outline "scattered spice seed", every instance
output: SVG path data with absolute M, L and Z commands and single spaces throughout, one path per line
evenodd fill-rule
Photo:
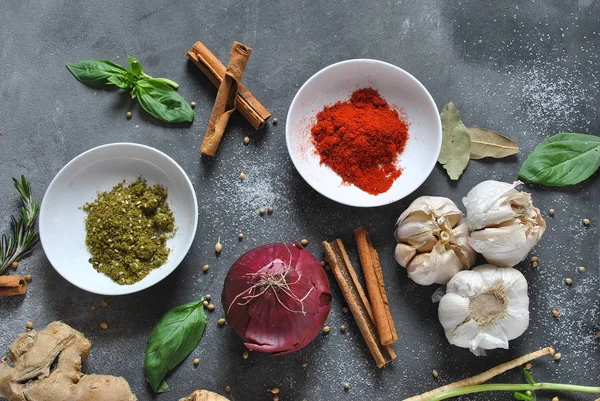
M 432 374 L 434 378 L 438 378 L 439 374 L 437 370 L 433 369 L 432 372 Z
M 107 329 L 108 327 L 107 323 L 103 322 L 102 323 L 101 321 L 100 326 L 102 329 Z
M 590 224 L 590 220 L 586 218 L 585 217 L 582 221 L 585 226 L 589 226 Z
M 531 397 L 532 393 L 530 390 L 528 390 L 524 393 L 529 397 Z
M 532 369 L 533 365 L 531 362 L 529 362 L 525 365 L 525 369 L 530 370 Z
M 560 354 L 562 353 L 559 352 L 555 353 L 554 358 L 554 360 L 558 361 L 559 360 L 560 360 L 562 355 Z
M 225 389 L 226 393 L 230 393 L 231 391 L 231 386 L 227 385 L 226 387 L 225 385 Z
M 328 271 L 331 270 L 331 266 L 330 268 L 329 264 L 326 264 L 324 268 L 326 268 L 324 269 Z
M 579 266 L 578 269 L 579 272 L 582 273 L 586 271 L 584 270 L 586 270 L 584 266 Z
M 100 303 L 101 306 L 105 308 L 108 307 L 108 303 L 106 301 L 102 300 Z
M 274 388 L 267 390 L 273 394 L 278 394 L 280 393 L 280 389 L 276 387 L 274 387 Z
M 193 364 L 196 366 L 198 366 L 200 362 L 201 361 L 197 358 L 196 357 L 193 361 Z
M 554 215 L 555 211 L 555 210 L 551 208 L 550 210 L 549 208 L 549 215 L 552 216 Z
M 556 396 L 552 398 L 552 401 L 559 401 L 559 397 Z
M 567 278 L 566 277 L 565 282 L 568 286 L 571 286 L 573 282 L 574 281 L 570 278 Z
M 597 335 L 595 336 L 600 338 L 600 330 L 597 330 L 595 334 Z
M 90 311 L 95 311 L 96 309 L 95 305 L 92 305 L 89 307 Z
M 77 306 L 77 305 L 74 301 L 71 305 L 72 308 L 76 308 Z
M 303 364 L 302 362 L 302 367 L 305 368 L 307 368 L 308 365 L 305 361 Z
M 239 233 L 238 236 L 238 238 L 240 241 L 244 239 L 244 235 L 243 233 Z
M 322 330 L 322 333 L 326 335 L 327 334 L 329 333 L 331 328 L 329 327 L 331 326 L 324 326 Z
M 206 294 L 204 298 L 208 301 L 210 301 L 212 297 L 211 296 L 210 294 Z
M 278 395 L 274 395 L 272 399 L 274 400 L 272 401 L 280 401 L 280 397 Z
M 346 328 L 344 327 L 346 326 L 342 325 L 339 327 L 339 329 L 341 333 L 345 333 Z
M 555 318 L 559 318 L 560 317 L 560 313 L 557 309 L 553 309 L 552 313 Z
M 247 144 L 245 145 L 249 144 L 250 140 L 250 139 L 247 135 L 244 139 L 244 144 Z
M 322 267 L 324 267 L 326 263 L 323 259 L 320 263 Z
M 132 117 L 132 112 L 130 111 L 129 110 L 126 114 L 127 119 L 131 119 Z
M 537 261 L 533 261 L 531 264 L 533 268 L 537 268 L 539 264 L 538 263 Z
M 206 300 L 203 301 L 203 306 L 206 307 L 209 305 L 209 302 Z
M 264 208 L 260 208 L 258 212 L 259 212 L 259 215 L 264 216 L 265 212 L 265 209 Z
M 343 313 L 348 313 L 349 311 L 350 310 L 346 307 L 343 307 L 342 309 Z
M 28 274 L 29 275 L 25 275 L 24 278 L 27 282 L 31 282 L 32 280 L 32 275 Z
M 32 328 L 34 327 L 32 322 L 28 321 L 26 323 L 26 328 L 30 330 L 34 329 Z
M 539 257 L 537 256 L 533 256 L 532 258 L 531 256 L 531 261 L 533 262 L 537 262 L 539 261 Z
M 208 303 L 207 308 L 209 311 L 213 311 L 215 308 L 214 304 L 209 304 Z
M 267 213 L 270 215 L 274 214 L 273 213 L 273 209 L 272 207 L 268 207 L 267 209 Z
M 220 237 L 219 237 L 217 242 L 215 246 L 215 250 L 217 254 L 220 254 L 222 250 L 223 247 L 220 241 Z
M 276 118 L 277 117 L 273 118 L 273 124 L 276 125 L 278 123 L 278 119 Z
M 19 264 L 17 261 L 15 261 L 10 264 L 12 265 L 10 265 L 13 270 L 16 270 L 18 268 Z
M 196 107 L 196 103 L 195 101 L 191 101 L 190 104 L 191 108 L 195 108 Z
M 350 384 L 348 383 L 344 383 L 344 385 L 343 386 L 345 391 L 349 391 L 350 387 Z
M 221 318 L 217 321 L 218 325 L 222 326 L 226 323 L 226 319 L 225 318 Z
M 245 175 L 244 172 L 241 172 L 239 176 L 240 180 L 244 180 L 245 179 Z
M 305 246 L 308 244 L 308 240 L 306 239 L 302 239 L 301 242 L 302 245 Z
M 202 267 L 203 272 L 207 272 L 209 270 L 209 266 L 210 265 L 206 264 Z
M 249 355 L 250 354 L 246 351 L 245 350 L 242 354 L 243 359 L 248 359 Z

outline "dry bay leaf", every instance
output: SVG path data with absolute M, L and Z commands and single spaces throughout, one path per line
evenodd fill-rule
M 451 102 L 445 106 L 440 114 L 443 133 L 441 150 L 438 160 L 443 166 L 452 180 L 457 180 L 465 169 L 470 159 L 470 154 L 471 140 L 468 130 L 462 122 L 459 114 L 453 102 Z
M 500 134 L 491 130 L 483 128 L 472 127 L 467 129 L 471 139 L 470 158 L 473 159 L 481 159 L 487 157 L 498 158 L 502 158 L 519 153 L 519 147 L 515 142 Z

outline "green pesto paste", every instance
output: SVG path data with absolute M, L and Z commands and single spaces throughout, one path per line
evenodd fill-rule
M 170 251 L 165 242 L 175 234 L 175 223 L 173 214 L 167 202 L 168 191 L 159 184 L 149 185 L 145 179 L 139 178 L 127 185 L 125 181 L 121 182 L 110 191 L 99 193 L 96 201 L 83 205 L 83 210 L 87 213 L 86 222 L 86 245 L 92 256 L 89 261 L 97 271 L 104 273 L 119 284 L 132 284 L 141 280 L 153 270 L 166 263 Z

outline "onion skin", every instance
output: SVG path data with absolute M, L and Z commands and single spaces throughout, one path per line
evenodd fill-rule
M 299 244 L 272 243 L 255 248 L 242 255 L 231 267 L 226 278 L 221 298 L 228 323 L 243 340 L 247 349 L 278 355 L 294 352 L 308 345 L 319 333 L 328 315 L 331 304 L 331 292 L 326 274 L 318 261 L 312 254 Z M 270 288 L 265 291 L 266 286 L 255 286 L 259 280 L 259 274 L 281 278 L 281 271 L 287 271 L 285 278 L 291 292 L 296 298 L 289 296 L 281 289 Z M 250 295 L 254 285 L 254 295 L 261 294 L 252 298 L 244 298 Z

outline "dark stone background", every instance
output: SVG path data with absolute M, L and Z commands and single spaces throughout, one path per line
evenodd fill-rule
M 512 181 L 525 157 L 544 137 L 563 131 L 599 134 L 600 0 L 531 0 L 516 2 L 466 0 L 382 1 L 376 2 L 326 1 L 132 1 L 0 0 L 0 214 L 0 230 L 5 231 L 19 204 L 10 178 L 24 173 L 33 183 L 34 195 L 39 199 L 58 170 L 81 152 L 102 144 L 127 140 L 156 147 L 179 161 L 194 183 L 200 204 L 200 221 L 195 243 L 183 264 L 161 284 L 135 295 L 115 297 L 108 308 L 98 306 L 103 298 L 78 290 L 55 273 L 39 246 L 18 271 L 35 276 L 27 296 L 0 300 L 0 347 L 4 351 L 29 320 L 39 327 L 59 318 L 85 333 L 94 343 L 85 371 L 125 376 L 140 400 L 177 400 L 198 387 L 220 392 L 229 384 L 235 401 L 271 399 L 267 388 L 280 387 L 282 400 L 397 400 L 482 371 L 509 359 L 547 345 L 555 346 L 564 356 L 558 364 L 548 358 L 535 362 L 533 372 L 537 380 L 599 385 L 600 339 L 594 335 L 600 322 L 598 174 L 579 186 L 556 189 L 525 185 L 547 220 L 548 230 L 534 251 L 541 259 L 539 268 L 533 271 L 527 260 L 519 265 L 530 283 L 531 321 L 529 330 L 506 350 L 497 350 L 482 358 L 447 343 L 430 297 L 435 288 L 418 287 L 393 260 L 395 218 L 419 195 L 442 195 L 459 202 L 472 186 L 487 178 Z M 375 209 L 357 209 L 332 203 L 311 189 L 294 170 L 285 147 L 284 130 L 287 108 L 300 85 L 320 68 L 348 58 L 373 58 L 388 61 L 412 73 L 428 88 L 439 107 L 454 100 L 467 125 L 490 127 L 518 141 L 523 153 L 505 160 L 473 161 L 458 182 L 451 182 L 439 165 L 415 194 L 395 204 Z M 310 239 L 309 249 L 320 256 L 320 240 L 342 237 L 356 258 L 351 231 L 360 224 L 369 228 L 382 260 L 391 305 L 400 336 L 397 361 L 382 370 L 377 370 L 351 317 L 343 314 L 341 293 L 336 289 L 328 325 L 349 327 L 344 336 L 336 330 L 295 354 L 277 358 L 255 353 L 242 360 L 243 344 L 229 327 L 217 327 L 216 320 L 224 315 L 218 299 L 228 266 L 245 251 L 266 242 Z M 197 39 L 204 42 L 224 61 L 234 39 L 255 48 L 243 81 L 280 121 L 257 133 L 238 115 L 233 118 L 215 161 L 202 162 L 197 151 L 217 92 L 184 56 Z M 137 57 L 151 75 L 168 77 L 180 83 L 182 96 L 197 103 L 195 123 L 189 127 L 166 127 L 146 116 L 126 93 L 93 89 L 78 83 L 65 68 L 64 63 L 102 57 L 125 64 L 127 53 Z M 210 292 L 217 303 L 200 346 L 168 377 L 173 392 L 154 397 L 144 382 L 143 363 L 147 334 L 165 310 Z M 464 399 L 492 400 L 509 399 L 510 394 L 485 394 Z M 221 258 L 214 257 L 214 245 L 219 235 L 225 245 Z M 521 372 L 513 371 L 497 380 L 521 382 Z M 274 216 L 259 218 L 257 208 L 274 206 Z M 242 185 L 237 178 L 241 170 L 249 176 Z M 563 313 L 557 321 L 550 313 L 554 307 Z M 585 216 L 593 221 L 588 229 L 580 223 Z M 207 275 L 200 270 L 206 262 L 213 266 Z M 250 134 L 252 144 L 243 147 L 242 138 Z M 574 278 L 573 287 L 563 285 L 566 276 Z M 579 264 L 588 267 L 584 275 L 575 271 Z M 438 381 L 431 377 L 432 368 L 441 372 Z M 197 356 L 202 362 L 196 369 L 190 361 Z M 247 235 L 243 243 L 236 240 L 239 231 Z M 129 109 L 135 114 L 129 122 L 124 116 Z M 551 207 L 557 211 L 553 219 L 546 214 Z M 343 391 L 343 382 L 351 383 L 350 392 Z M 108 322 L 108 330 L 98 328 L 101 321 Z M 549 399 L 557 394 L 545 393 L 539 399 Z

